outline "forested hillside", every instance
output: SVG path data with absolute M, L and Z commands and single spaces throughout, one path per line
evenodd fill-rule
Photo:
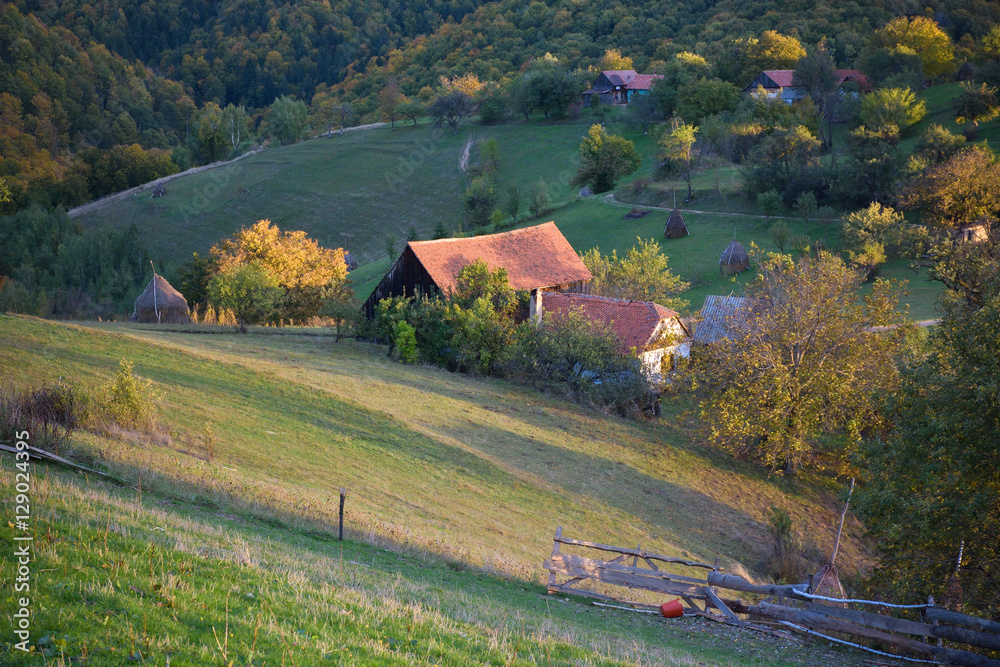
M 947 0 L 931 6 L 885 0 L 870 3 L 778 2 L 681 2 L 677 0 L 614 3 L 432 0 L 428 2 L 271 2 L 180 0 L 89 2 L 74 0 L 60 3 L 26 1 L 7 3 L 0 9 L 0 174 L 12 194 L 6 212 L 32 203 L 71 206 L 171 172 L 238 153 L 253 140 L 277 136 L 282 143 L 301 137 L 310 121 L 314 132 L 325 128 L 345 102 L 352 105 L 341 123 L 377 121 L 385 115 L 386 98 L 379 98 L 391 81 L 392 99 L 427 102 L 441 90 L 441 77 L 477 76 L 476 83 L 496 85 L 526 69 L 532 60 L 551 54 L 566 72 L 583 72 L 596 66 L 607 49 L 616 49 L 640 71 L 665 71 L 680 51 L 699 53 L 713 67 L 712 75 L 740 86 L 762 59 L 747 56 L 746 46 L 770 29 L 789 36 L 811 51 L 822 39 L 837 65 L 855 65 L 873 32 L 896 15 L 929 15 L 956 43 L 956 62 L 978 56 L 977 43 L 1000 18 L 996 3 Z M 278 110 L 271 108 L 277 98 L 287 103 Z M 764 61 L 774 54 L 762 43 Z

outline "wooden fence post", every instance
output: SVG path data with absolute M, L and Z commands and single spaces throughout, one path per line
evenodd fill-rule
M 550 595 L 555 592 L 556 577 L 554 572 L 550 569 L 547 591 Z M 552 553 L 552 557 L 554 557 L 560 553 L 560 543 L 554 539 Z M 558 526 L 555 533 L 555 538 L 560 538 L 562 535 L 562 527 Z
M 344 510 L 346 495 L 346 488 L 342 487 L 340 489 L 339 520 L 339 540 L 343 542 L 344 522 Z

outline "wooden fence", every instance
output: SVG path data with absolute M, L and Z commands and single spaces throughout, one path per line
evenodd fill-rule
M 843 600 L 812 594 L 807 583 L 788 585 L 758 585 L 738 576 L 722 573 L 717 566 L 643 551 L 564 537 L 560 526 L 554 536 L 552 554 L 544 564 L 549 573 L 548 592 L 578 595 L 645 608 L 657 607 L 577 587 L 584 582 L 596 582 L 605 585 L 652 592 L 680 598 L 684 602 L 685 612 L 757 630 L 769 630 L 761 622 L 853 646 L 884 655 L 890 654 L 830 635 L 847 635 L 870 642 L 891 645 L 920 657 L 889 656 L 913 662 L 940 663 L 970 667 L 1000 667 L 1000 661 L 971 651 L 943 646 L 944 640 L 990 651 L 1000 651 L 1000 623 L 949 611 L 933 604 L 899 605 L 867 600 Z M 721 596 L 719 589 L 765 596 L 764 600 L 751 604 Z M 705 570 L 705 579 L 660 570 L 665 564 Z M 605 559 L 562 553 L 564 544 L 602 552 Z M 852 607 L 905 611 L 918 620 L 858 609 Z

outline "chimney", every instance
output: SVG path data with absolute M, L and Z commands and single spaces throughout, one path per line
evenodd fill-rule
M 529 318 L 537 324 L 540 324 L 543 310 L 543 290 L 539 288 L 532 292 L 529 304 Z

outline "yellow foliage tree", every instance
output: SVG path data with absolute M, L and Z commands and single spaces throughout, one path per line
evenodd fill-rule
M 628 70 L 633 69 L 633 60 L 629 57 L 623 56 L 619 50 L 615 49 L 608 49 L 605 52 L 598 65 L 600 71 L 617 70 Z
M 915 54 L 921 58 L 925 75 L 931 78 L 952 72 L 954 57 L 954 46 L 949 36 L 931 19 L 920 16 L 911 18 L 901 17 L 894 19 L 874 33 L 871 44 L 875 49 L 880 47 Z
M 321 246 L 302 231 L 282 231 L 265 218 L 250 227 L 243 227 L 233 236 L 219 243 L 210 250 L 216 273 L 223 273 L 237 266 L 256 263 L 277 280 L 278 284 L 287 291 L 278 309 L 278 315 L 283 318 L 303 319 L 316 315 L 325 300 L 331 297 L 338 297 L 349 290 L 343 248 L 329 249 Z

